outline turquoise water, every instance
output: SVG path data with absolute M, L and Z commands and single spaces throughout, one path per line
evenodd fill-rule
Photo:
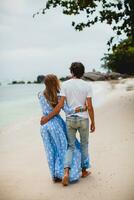
M 43 84 L 32 84 L 30 85 L 10 85 L 0 86 L 0 125 L 1 127 L 16 123 L 27 118 L 28 120 L 31 116 L 32 117 L 37 114 L 41 113 L 41 111 L 39 105 L 37 96 L 38 92 L 43 90 L 44 86 Z
M 41 84 L 25 84 L 23 85 L 1 85 L 0 88 L 0 127 L 2 127 L 13 124 L 18 123 L 22 120 L 27 119 L 28 121 L 28 119 L 37 115 L 41 115 L 41 111 L 37 96 L 38 92 L 43 90 L 45 85 Z M 103 102 L 106 93 L 111 89 L 109 84 L 106 82 L 94 82 L 96 83 L 91 83 L 93 90 L 94 97 L 93 99 L 93 103 L 95 107 L 99 105 Z

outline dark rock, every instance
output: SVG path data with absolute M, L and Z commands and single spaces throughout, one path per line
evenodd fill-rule
M 83 79 L 87 80 L 96 81 L 111 80 L 116 80 L 120 78 L 126 78 L 129 76 L 125 74 L 121 74 L 116 72 L 103 73 L 99 72 L 88 72 L 84 74 Z
M 107 73 L 106 76 L 109 78 L 107 79 L 112 79 L 117 80 L 119 78 L 123 78 L 124 75 L 116 72 L 109 72 L 111 73 Z
M 85 78 L 83 79 L 89 79 L 87 80 L 95 81 L 106 80 L 106 79 L 105 75 L 99 72 L 89 72 L 85 73 L 83 77 Z
M 60 81 L 65 81 L 70 79 L 70 77 L 68 76 L 64 77 L 62 77 L 61 76 Z
M 42 83 L 44 80 L 45 76 L 43 75 L 38 75 L 37 78 L 37 83 Z
M 12 84 L 25 84 L 25 81 L 12 81 L 11 85 Z
M 27 84 L 31 84 L 32 82 L 31 81 L 27 81 Z

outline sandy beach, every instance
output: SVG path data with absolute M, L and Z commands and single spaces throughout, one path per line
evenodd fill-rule
M 54 184 L 51 179 L 46 159 L 40 131 L 39 122 L 40 116 L 34 116 L 20 123 L 3 128 L 0 133 L 0 200 L 77 200 L 134 200 L 134 123 L 134 79 L 129 80 L 121 80 L 117 83 L 111 81 L 111 92 L 107 94 L 104 102 L 95 109 L 96 129 L 95 133 L 90 134 L 90 145 L 89 150 L 91 157 L 91 162 L 92 166 L 91 170 L 92 174 L 88 177 L 83 179 L 81 178 L 79 182 L 75 184 L 71 184 L 67 187 L 63 187 L 60 183 Z

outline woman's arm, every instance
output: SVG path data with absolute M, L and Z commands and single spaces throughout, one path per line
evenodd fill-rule
M 66 97 L 62 96 L 59 101 L 59 102 L 53 110 L 53 111 L 46 116 L 43 116 L 41 119 L 40 124 L 42 125 L 46 123 L 52 118 L 56 115 L 59 114 L 59 113 L 61 109 L 64 105 L 65 98 Z
M 65 99 L 64 104 L 63 108 L 62 108 L 65 113 L 67 114 L 71 114 L 75 113 L 75 109 L 71 108 L 73 107 L 68 106 L 67 101 Z

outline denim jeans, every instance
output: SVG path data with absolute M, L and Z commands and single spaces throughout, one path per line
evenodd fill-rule
M 70 168 L 72 161 L 73 154 L 75 147 L 76 136 L 76 132 L 78 131 L 80 135 L 81 149 L 81 167 L 87 169 L 85 168 L 89 168 L 89 160 L 88 149 L 89 131 L 89 119 L 87 118 L 83 118 L 78 116 L 72 115 L 74 116 L 67 117 L 66 121 L 67 127 L 68 146 L 68 148 L 65 157 L 64 164 L 64 168 Z

